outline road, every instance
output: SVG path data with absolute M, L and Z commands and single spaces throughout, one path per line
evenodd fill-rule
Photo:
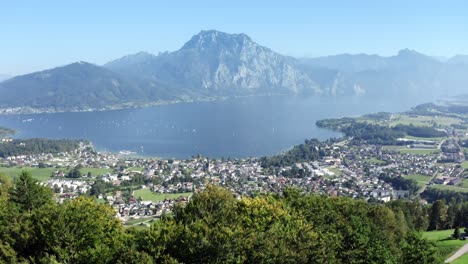
M 468 252 L 468 243 L 465 244 L 465 245 L 461 247 L 458 251 L 446 260 L 445 259 L 445 263 L 449 263 L 455 260 L 460 257 L 464 254 Z

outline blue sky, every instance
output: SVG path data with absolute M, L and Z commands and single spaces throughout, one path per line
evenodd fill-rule
M 129 54 L 144 51 L 155 53 L 176 50 L 202 29 L 215 29 L 231 33 L 246 33 L 257 42 L 283 54 L 297 56 L 315 56 L 345 53 L 368 53 L 389 56 L 397 53 L 399 49 L 410 48 L 430 55 L 447 56 L 458 54 L 468 54 L 468 1 L 396 0 L 372 0 L 273 1 L 251 0 L 221 1 L 176 1 L 107 1 L 103 0 L 37 1 L 0 1 L 0 73 L 13 75 L 27 73 L 82 60 L 98 64 Z

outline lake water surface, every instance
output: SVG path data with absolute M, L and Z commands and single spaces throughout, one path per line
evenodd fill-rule
M 0 125 L 18 130 L 16 137 L 34 137 L 88 139 L 100 150 L 113 151 L 129 150 L 144 156 L 185 158 L 198 154 L 210 157 L 250 157 L 276 154 L 302 142 L 307 138 L 323 139 L 341 136 L 338 133 L 316 127 L 315 122 L 320 119 L 353 116 L 382 111 L 393 112 L 406 111 L 422 102 L 412 99 L 388 99 L 375 100 L 359 97 L 266 96 L 230 99 L 221 101 L 173 104 L 147 108 L 94 112 L 43 114 L 0 116 Z

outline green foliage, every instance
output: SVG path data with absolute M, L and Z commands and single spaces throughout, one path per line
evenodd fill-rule
M 307 140 L 302 144 L 297 145 L 293 147 L 294 148 L 285 152 L 285 153 L 274 156 L 268 157 L 262 157 L 260 160 L 262 167 L 266 168 L 273 167 L 279 167 L 290 166 L 296 163 L 308 161 L 312 161 L 317 160 L 327 155 L 324 145 L 315 139 L 310 139 L 312 140 Z
M 432 206 L 430 212 L 429 219 L 429 224 L 428 229 L 429 231 L 434 230 L 438 230 L 445 229 L 447 213 L 447 208 L 443 200 L 437 200 Z
M 39 208 L 47 204 L 51 203 L 52 192 L 50 188 L 45 187 L 39 184 L 39 182 L 33 178 L 29 171 L 23 171 L 17 179 L 15 180 L 14 187 L 10 189 L 11 201 L 18 206 L 21 210 L 28 211 Z
M 397 201 L 387 205 L 373 204 L 347 198 L 333 198 L 304 194 L 296 189 L 286 189 L 283 195 L 260 195 L 252 198 L 248 197 L 237 198 L 229 190 L 209 185 L 204 191 L 195 193 L 186 205 L 176 204 L 172 216 L 165 216 L 154 222 L 150 228 L 142 231 L 132 228 L 124 229 L 111 206 L 96 203 L 92 198 L 79 197 L 61 204 L 52 203 L 49 195 L 37 190 L 43 188 L 34 181 L 28 173 L 24 173 L 12 184 L 7 177 L 0 176 L 0 262 L 13 263 L 234 263 L 439 263 L 438 253 L 433 244 L 421 238 L 414 230 L 422 227 L 416 224 L 425 213 L 417 203 Z M 18 189 L 30 193 L 25 197 L 19 197 Z
M 71 201 L 58 206 L 50 206 L 36 211 L 33 217 L 38 238 L 44 246 L 44 250 L 56 256 L 58 261 L 66 263 L 109 263 L 123 246 L 123 228 L 119 220 L 116 219 L 114 210 L 109 206 L 95 203 L 93 199 L 83 197 L 79 197 Z
M 444 137 L 445 133 L 437 130 L 432 127 L 408 125 L 399 124 L 394 127 L 383 125 L 374 124 L 366 122 L 358 122 L 356 118 L 343 118 L 339 119 L 326 119 L 317 121 L 317 126 L 331 129 L 342 132 L 348 137 L 352 137 L 355 144 L 364 141 L 370 144 L 395 145 L 403 144 L 396 139 L 404 137 L 406 135 L 416 137 L 434 138 L 435 137 Z
M 445 132 L 437 130 L 432 127 L 422 126 L 415 126 L 411 124 L 409 125 L 398 125 L 393 128 L 393 130 L 397 131 L 401 131 L 405 133 L 410 136 L 416 137 L 429 138 L 433 138 L 442 137 L 446 136 Z
M 5 157 L 21 155 L 25 155 L 47 153 L 52 153 L 69 152 L 77 149 L 81 140 L 57 139 L 48 139 L 34 138 L 32 139 L 13 139 L 13 141 L 0 144 L 0 157 Z
M 420 234 L 414 232 L 410 232 L 401 243 L 402 251 L 403 252 L 402 259 L 405 260 L 405 263 L 425 264 L 438 263 L 442 263 L 443 261 L 437 250 L 435 244 L 422 238 Z
M 66 177 L 69 178 L 81 178 L 82 175 L 80 169 L 82 168 L 79 166 L 77 166 L 75 167 L 67 173 Z
M 414 179 L 410 179 L 402 177 L 390 177 L 383 174 L 379 176 L 380 179 L 392 185 L 393 188 L 397 190 L 407 190 L 411 192 L 409 193 L 413 193 L 416 192 L 419 188 L 417 183 Z

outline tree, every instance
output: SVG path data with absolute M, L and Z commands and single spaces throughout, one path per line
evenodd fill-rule
M 35 213 L 33 218 L 35 223 L 37 236 L 44 246 L 43 252 L 48 252 L 55 256 L 60 263 L 113 263 L 118 252 L 122 249 L 124 241 L 124 233 L 123 228 L 120 222 L 115 216 L 115 212 L 110 206 L 97 203 L 92 199 L 81 196 L 61 205 L 53 205 L 45 207 Z
M 33 178 L 30 172 L 26 171 L 22 171 L 18 178 L 15 180 L 14 185 L 10 190 L 11 200 L 14 203 L 21 209 L 29 212 L 32 210 L 48 204 L 52 203 L 52 190 L 46 187 L 39 184 L 37 180 Z
M 402 253 L 401 259 L 400 263 L 425 264 L 439 263 L 443 263 L 443 262 L 435 244 L 421 237 L 421 235 L 415 232 L 410 232 L 401 243 Z
M 429 218 L 429 225 L 428 230 L 437 230 L 444 229 L 446 223 L 447 215 L 447 209 L 445 204 L 443 200 L 437 200 L 432 206 L 430 211 Z
M 82 174 L 81 173 L 80 168 L 81 167 L 77 166 L 75 167 L 68 173 L 66 177 L 69 178 L 81 178 Z
M 452 234 L 453 239 L 460 239 L 461 236 L 459 227 L 457 226 L 454 231 L 453 236 Z

